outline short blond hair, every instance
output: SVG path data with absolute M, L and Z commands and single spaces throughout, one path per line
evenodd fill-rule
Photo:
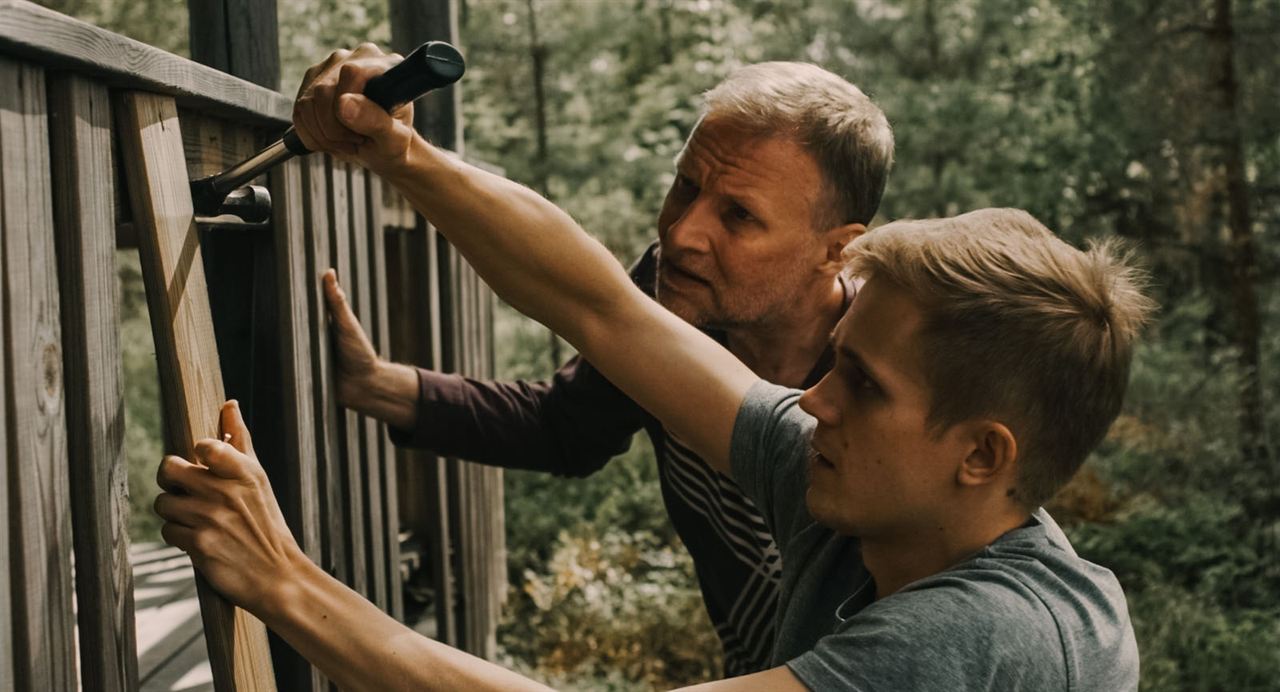
M 849 223 L 868 224 L 874 218 L 885 188 L 894 153 L 894 137 L 883 111 L 854 84 L 814 64 L 795 62 L 764 62 L 741 67 L 704 95 L 703 117 L 721 118 L 751 133 L 764 136 L 779 135 L 792 137 L 816 159 L 826 187 L 813 217 L 819 230 Z
M 1069 246 L 1024 210 L 984 209 L 945 219 L 897 221 L 863 235 L 845 249 L 849 270 L 857 275 L 888 278 L 921 302 L 924 318 L 921 339 L 925 378 L 931 391 L 929 428 L 937 432 L 965 420 L 992 416 L 1009 426 L 1019 441 L 1018 470 L 1013 496 L 1029 509 L 1045 503 L 1069 480 L 1100 441 L 1119 412 L 1127 384 L 1136 337 L 1156 304 L 1144 295 L 1145 274 L 1132 265 L 1131 258 L 1113 241 L 1094 242 L 1084 251 Z

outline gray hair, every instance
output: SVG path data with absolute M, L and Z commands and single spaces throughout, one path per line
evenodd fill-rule
M 893 159 L 894 137 L 884 113 L 860 89 L 842 78 L 816 65 L 796 62 L 765 62 L 742 67 L 704 95 L 704 115 L 724 119 L 754 134 L 792 136 L 815 157 L 827 185 L 821 209 L 815 213 L 815 222 L 823 228 L 850 223 L 869 224 L 878 209 Z

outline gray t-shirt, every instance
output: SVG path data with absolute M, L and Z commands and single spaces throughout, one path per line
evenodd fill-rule
M 785 664 L 812 690 L 1135 690 L 1138 684 L 1138 652 L 1123 593 L 1112 572 L 1079 558 L 1058 526 L 1042 508 L 1023 527 L 1007 533 L 979 553 L 942 572 L 917 581 L 876 602 L 871 576 L 861 561 L 859 541 L 815 523 L 806 509 L 807 461 L 814 420 L 796 406 L 800 392 L 760 381 L 750 389 L 735 423 L 731 451 L 733 477 L 761 511 L 782 553 L 783 571 L 773 665 Z

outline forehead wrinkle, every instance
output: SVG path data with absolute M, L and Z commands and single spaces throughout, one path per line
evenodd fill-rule
M 687 172 L 707 177 L 698 181 L 701 187 L 710 189 L 732 197 L 754 202 L 759 206 L 777 207 L 777 202 L 770 193 L 783 187 L 792 177 L 778 167 L 769 165 L 759 152 L 760 145 L 766 146 L 779 143 L 779 138 L 757 137 L 731 138 L 727 144 L 722 138 L 695 135 L 676 158 L 677 168 L 685 167 Z M 813 190 L 806 186 L 798 194 L 804 206 L 811 207 L 815 200 Z M 736 150 L 731 144 L 740 144 L 744 152 Z

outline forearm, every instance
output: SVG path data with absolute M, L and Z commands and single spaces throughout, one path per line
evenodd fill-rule
M 392 618 L 309 561 L 302 561 L 295 573 L 280 583 L 278 596 L 257 614 L 270 629 L 277 633 L 343 690 L 548 690 L 545 686 L 488 662 L 422 636 Z

